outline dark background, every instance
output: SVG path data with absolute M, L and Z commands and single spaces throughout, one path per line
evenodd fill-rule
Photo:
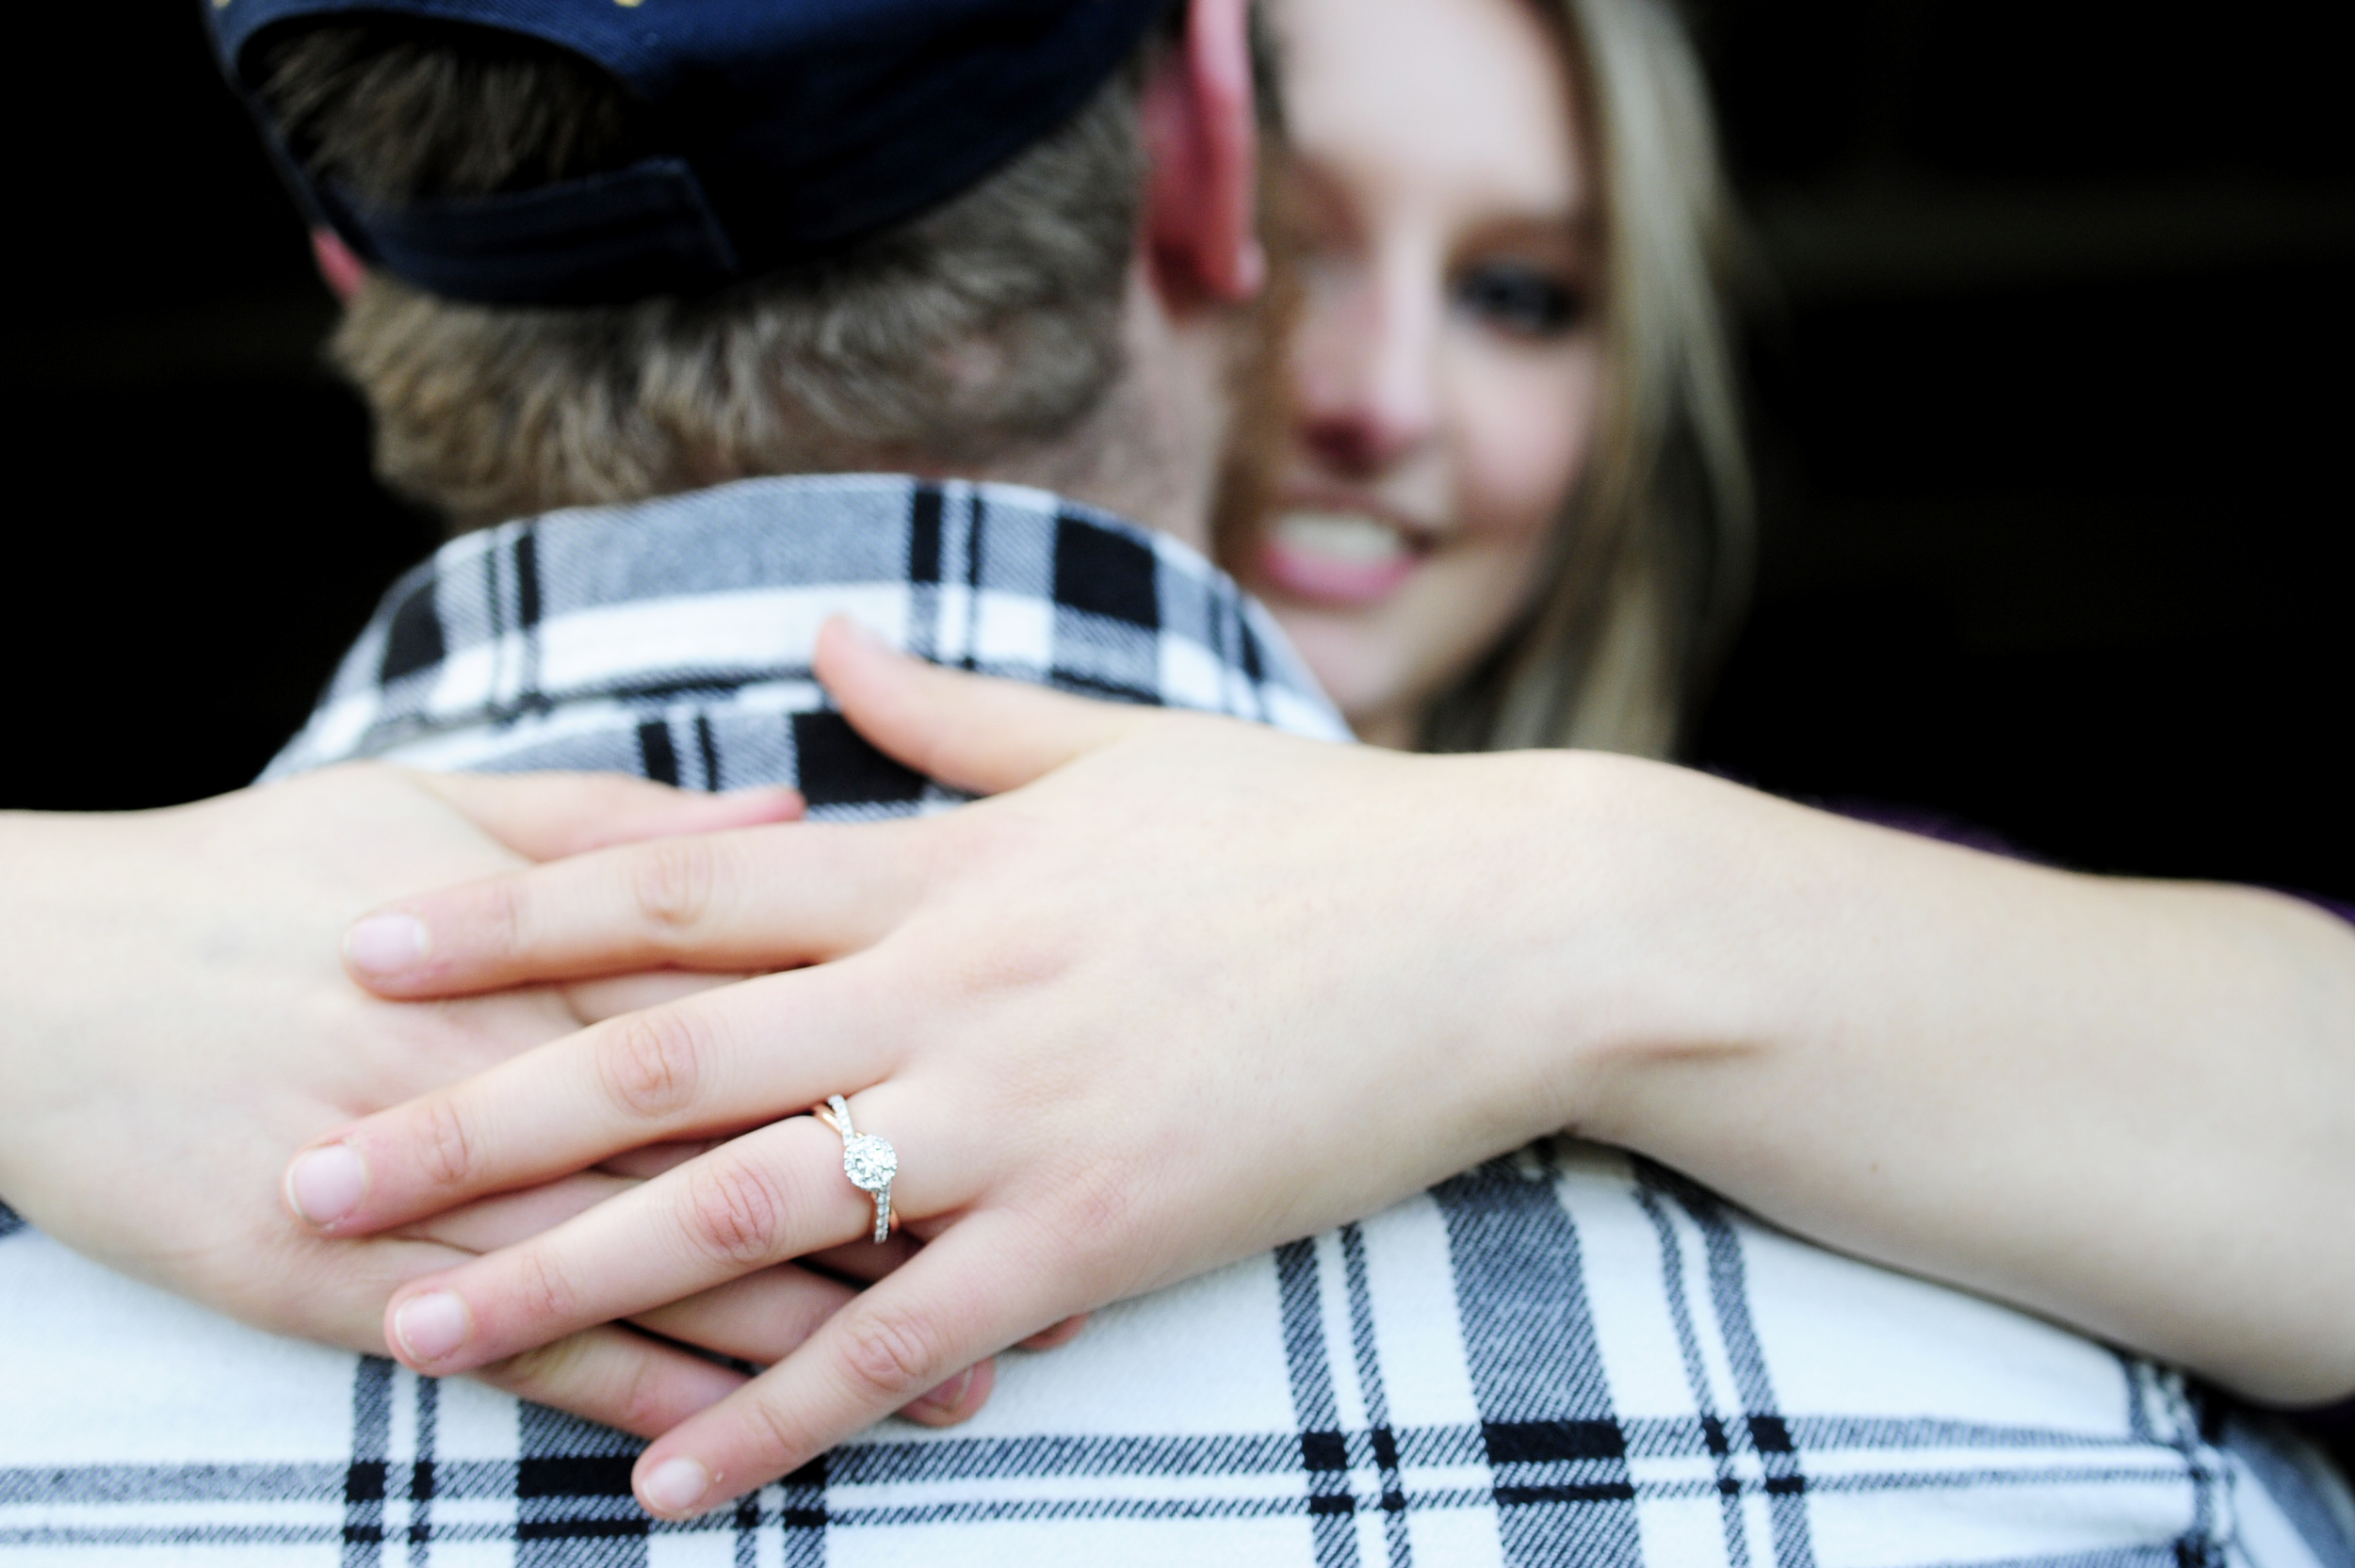
M 1698 760 L 1780 792 L 1919 805 L 1990 830 L 2048 859 L 2091 868 L 2248 880 L 2355 897 L 2343 738 L 2349 725 L 2347 295 L 2355 283 L 2355 164 L 2347 136 L 2347 55 L 2323 6 L 2252 0 L 2184 18 L 2125 0 L 1711 0 L 1695 8 L 1766 283 L 1747 328 L 1764 514 L 1757 607 L 1698 729 Z M 301 229 L 207 61 L 194 3 L 49 6 L 20 18 L 24 94 L 55 98 L 17 159 L 18 501 L 4 652 L 14 695 L 0 806 L 118 809 L 190 800 L 246 782 L 294 726 L 379 591 L 435 537 L 367 477 L 364 415 L 317 361 L 332 307 L 311 272 Z
M 2355 895 L 2355 837 L 2347 829 L 2349 688 L 2348 293 L 2355 281 L 2355 178 L 2347 49 L 2325 7 L 2269 1 L 2183 12 L 2117 0 L 1829 3 L 1710 5 L 1701 13 L 1733 166 L 1780 300 L 1752 325 L 1752 387 L 1764 483 L 1760 598 L 1699 735 L 1701 760 L 1786 793 L 1872 797 L 1941 808 L 2062 863 L 2101 869 L 2237 879 Z
M 2314 5 L 2208 8 L 2195 28 L 2124 0 L 1820 0 L 1775 5 L 1717 2 L 1696 8 L 1765 280 L 1747 329 L 1764 513 L 1757 607 L 1697 731 L 1698 761 L 1787 794 L 1926 806 L 1994 831 L 2034 853 L 2084 867 L 2252 880 L 2355 897 L 2346 771 L 2332 763 L 2348 717 L 2347 390 L 2355 221 L 2343 52 Z M 44 242 L 20 251 L 21 472 L 48 501 L 20 506 L 8 663 L 18 694 L 0 805 L 113 809 L 187 800 L 243 783 L 290 731 L 382 586 L 432 545 L 430 525 L 388 499 L 366 476 L 365 418 L 317 357 L 331 315 L 293 213 L 206 59 L 194 4 L 44 7 L 34 22 L 76 113 L 17 166 Z
M 2194 27 L 2126 0 L 1821 0 L 1772 5 L 1717 0 L 1695 8 L 1764 279 L 1746 329 L 1764 511 L 1757 607 L 1697 731 L 1697 760 L 1783 793 L 1925 806 L 1996 832 L 2031 852 L 2082 867 L 2250 880 L 2355 897 L 2338 743 L 2348 723 L 2347 366 L 2355 226 L 2345 61 L 2323 8 L 2267 1 L 2204 9 Z M 291 209 L 207 62 L 194 4 L 43 7 L 19 57 L 47 61 L 63 111 L 16 170 L 42 242 L 19 248 L 20 437 L 19 569 L 5 636 L 17 696 L 0 805 L 117 809 L 194 799 L 244 782 L 291 730 L 382 586 L 432 545 L 432 529 L 372 485 L 362 412 L 317 360 L 331 313 Z

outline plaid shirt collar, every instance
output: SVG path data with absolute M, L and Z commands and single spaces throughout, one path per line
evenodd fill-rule
M 756 479 L 638 505 L 561 512 L 459 538 L 394 588 L 339 671 L 313 719 L 265 774 L 272 778 L 350 757 L 384 757 L 437 768 L 622 769 L 706 790 L 780 781 L 801 787 L 818 816 L 892 816 L 957 799 L 870 751 L 831 709 L 809 671 L 817 629 L 830 614 L 847 613 L 903 649 L 940 663 L 1108 699 L 1226 714 L 1316 738 L 1343 739 L 1348 733 L 1268 615 L 1187 546 L 1038 491 L 1002 485 L 852 476 Z

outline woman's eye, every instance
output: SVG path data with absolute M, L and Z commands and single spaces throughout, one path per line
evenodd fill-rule
M 1558 336 L 1577 325 L 1585 314 L 1586 300 L 1582 291 L 1558 274 L 1527 264 L 1493 263 L 1473 267 L 1456 279 L 1453 290 L 1455 306 L 1481 321 L 1511 335 L 1535 338 Z

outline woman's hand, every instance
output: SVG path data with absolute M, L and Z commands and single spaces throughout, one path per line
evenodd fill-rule
M 1680 769 L 1578 753 L 1421 760 L 1305 745 L 1209 720 L 1085 703 L 915 667 L 836 634 L 821 648 L 825 677 L 861 729 L 908 764 L 982 790 L 1040 783 L 972 811 L 874 829 L 790 828 L 617 852 L 401 905 L 432 933 L 421 962 L 366 978 L 385 994 L 440 994 L 658 962 L 736 969 L 838 959 L 599 1029 L 449 1097 L 357 1129 L 372 1185 L 341 1223 L 352 1234 L 688 1128 L 762 1131 L 538 1244 L 431 1283 L 456 1285 L 454 1365 L 861 1228 L 868 1213 L 815 1123 L 764 1123 L 839 1090 L 901 1151 L 900 1208 L 941 1246 L 764 1382 L 658 1446 L 642 1470 L 693 1458 L 718 1499 L 853 1431 L 903 1387 L 1036 1322 L 1381 1204 L 1535 1132 L 1565 1128 L 1650 1154 L 1805 1236 L 2033 1308 L 2274 1400 L 2319 1403 L 2355 1387 L 2355 1341 L 2332 1301 L 2355 1290 L 2355 934 L 2295 901 L 2247 890 L 2071 876 L 1843 821 Z
M 1519 765 L 1509 759 L 1421 760 L 1293 740 L 1224 720 L 1115 707 L 934 671 L 852 640 L 837 624 L 821 644 L 821 673 L 869 736 L 916 767 L 984 792 L 1067 764 L 1031 787 L 936 817 L 865 827 L 794 826 L 608 853 L 398 905 L 372 918 L 409 933 L 414 966 L 368 978 L 388 994 L 504 986 L 519 968 L 814 963 L 609 1023 L 340 1133 L 296 1162 L 353 1172 L 338 1210 L 305 1209 L 325 1235 L 363 1236 L 514 1187 L 554 1179 L 642 1143 L 736 1134 L 730 1142 L 533 1240 L 403 1286 L 387 1319 L 396 1353 L 424 1372 L 461 1371 L 868 1234 L 873 1209 L 843 1173 L 841 1139 L 801 1110 L 845 1092 L 858 1127 L 897 1146 L 896 1209 L 926 1245 L 906 1267 L 844 1307 L 782 1365 L 657 1444 L 639 1465 L 640 1497 L 658 1513 L 690 1514 L 783 1474 L 977 1360 L 1065 1317 L 1379 1208 L 1566 1121 L 1566 1074 L 1529 1046 L 1559 1038 L 1452 934 L 1480 929 L 1508 946 L 1512 888 L 1482 828 Z M 1502 972 L 1548 967 L 1543 954 L 1505 951 Z M 1519 845 L 1501 864 L 1528 869 L 1545 846 Z M 1369 927 L 1354 908 L 1404 913 Z
M 353 1117 L 463 1077 L 629 1004 L 682 992 L 684 977 L 653 976 L 427 1005 L 393 1005 L 352 989 L 336 962 L 337 940 L 353 913 L 398 893 L 658 833 L 704 831 L 791 817 L 800 802 L 786 790 L 712 799 L 611 777 L 435 777 L 378 767 L 349 767 L 175 810 L 104 816 L 0 815 L 8 878 L 0 941 L 0 1195 L 50 1236 L 110 1266 L 272 1331 L 382 1354 L 382 1307 L 398 1283 L 544 1228 L 632 1183 L 594 1172 L 359 1247 L 335 1247 L 289 1228 L 274 1196 L 284 1151 Z M 550 1351 L 486 1371 L 491 1381 L 544 1402 L 652 1435 L 727 1393 L 740 1378 L 644 1336 L 603 1327 Z M 764 1273 L 724 1297 L 674 1308 L 649 1323 L 666 1334 L 763 1362 L 779 1357 L 853 1292 L 800 1269 Z M 845 1259 L 871 1271 L 898 1254 L 870 1247 Z

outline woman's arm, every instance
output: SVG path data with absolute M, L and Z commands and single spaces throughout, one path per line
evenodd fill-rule
M 1648 1151 L 1830 1242 L 2007 1297 L 2189 1362 L 2260 1396 L 2323 1399 L 2355 1382 L 2345 1327 L 2327 1308 L 2355 1278 L 2355 1240 L 2329 1200 L 2350 1188 L 2355 937 L 2286 899 L 2076 879 L 1855 825 L 1659 765 L 1565 753 L 1430 759 L 1310 745 L 1213 720 L 1112 708 L 927 670 L 833 634 L 820 668 L 861 728 L 912 766 L 981 790 L 1039 782 L 965 813 L 871 829 L 788 829 L 612 852 L 398 906 L 431 932 L 431 959 L 372 981 L 401 995 L 454 992 L 664 961 L 739 966 L 833 960 L 607 1026 L 333 1138 L 372 1178 L 334 1228 L 359 1235 L 653 1140 L 752 1129 L 713 1154 L 544 1238 L 405 1287 L 393 1319 L 430 1293 L 453 1334 L 401 1348 L 413 1366 L 452 1371 L 855 1233 L 866 1221 L 832 1135 L 793 1112 L 836 1091 L 901 1146 L 900 1211 L 934 1246 L 829 1323 L 804 1351 L 649 1451 L 642 1495 L 664 1513 L 703 1506 L 650 1484 L 671 1460 L 695 1454 L 734 1492 L 855 1431 L 909 1389 L 1053 1318 L 1372 1209 L 1530 1137 L 1564 1126 Z M 417 1158 L 436 1129 L 463 1160 Z
M 1626 1041 L 1583 1126 L 1694 1175 L 1790 1228 L 1838 1248 L 1995 1295 L 2201 1372 L 2263 1399 L 2318 1402 L 2355 1387 L 2355 930 L 2308 904 L 2254 889 L 2084 876 L 2021 864 L 1811 812 L 1687 772 L 1586 758 L 1618 799 L 1599 818 L 1642 824 L 1614 899 L 1659 960 L 1638 982 L 1656 999 L 1682 990 L 1687 1010 L 1648 1040 Z
M 1441 1086 L 1485 1062 L 1486 1092 L 1463 1101 L 1470 1152 L 1560 1125 L 1651 1155 L 1817 1240 L 2030 1306 L 2268 1398 L 2315 1401 L 2355 1389 L 2355 1328 L 2331 1305 L 2355 1292 L 2355 930 L 2297 900 L 2250 889 L 2089 877 L 2028 865 L 1814 812 L 1686 770 L 1591 753 L 1405 760 L 1286 743 L 1242 728 L 1183 722 L 1204 761 L 1149 781 L 1112 766 L 1066 778 L 1024 831 L 1075 838 L 1107 817 L 1221 861 L 1219 877 L 1145 883 L 1167 945 L 1130 962 L 1169 969 L 1215 956 L 1229 977 L 1204 1009 L 1247 1001 L 1269 1032 L 1356 1033 L 1401 1075 L 1384 1089 L 1437 1107 L 1463 1098 Z M 736 879 L 716 845 L 684 893 L 649 875 L 676 847 L 537 873 L 550 886 L 602 880 L 513 945 L 522 922 L 434 903 L 438 964 L 389 983 L 408 994 L 667 959 L 724 966 L 851 951 L 882 934 L 892 899 L 800 904 L 804 938 L 780 955 L 774 930 L 710 896 Z M 851 715 L 911 765 L 989 787 L 1015 785 L 1089 746 L 1145 746 L 1159 716 L 1100 709 L 1075 728 L 1063 701 L 939 672 L 836 639 L 827 666 Z M 1391 992 L 1404 966 L 1413 998 L 1371 1017 L 1340 998 Z M 979 923 L 945 933 L 943 962 L 996 935 Z M 1253 781 L 1222 796 L 1224 746 Z M 838 875 L 869 874 L 853 840 Z M 1090 958 L 1080 930 L 1056 963 Z M 1101 861 L 1108 881 L 1141 868 Z

